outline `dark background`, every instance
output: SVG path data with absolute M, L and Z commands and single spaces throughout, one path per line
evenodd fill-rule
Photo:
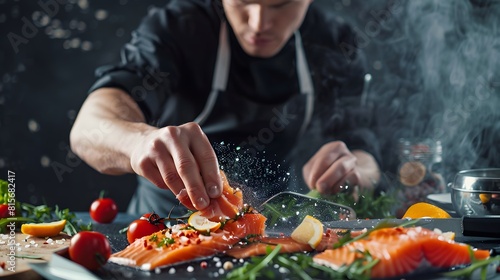
M 391 177 L 397 165 L 397 140 L 401 137 L 424 137 L 443 142 L 443 163 L 448 182 L 458 170 L 476 167 L 500 167 L 500 104 L 499 100 L 500 80 L 500 3 L 495 0 L 420 0 L 411 2 L 407 0 L 315 0 L 320 4 L 351 22 L 359 36 L 360 48 L 367 54 L 368 70 L 374 76 L 368 92 L 367 109 L 372 116 L 367 121 L 381 139 L 384 175 Z M 73 155 L 69 149 L 69 131 L 88 90 L 94 80 L 94 71 L 96 67 L 118 61 L 120 47 L 130 39 L 130 33 L 152 5 L 161 6 L 163 1 L 140 0 L 111 0 L 107 1 L 75 0 L 24 1 L 0 0 L 0 178 L 6 178 L 8 170 L 15 172 L 17 199 L 35 204 L 46 203 L 69 208 L 74 211 L 87 210 L 92 200 L 104 189 L 117 201 L 120 209 L 124 211 L 135 187 L 135 176 L 108 176 L 99 174 Z

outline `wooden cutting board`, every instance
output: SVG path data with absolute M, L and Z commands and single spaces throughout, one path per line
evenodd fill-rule
M 49 238 L 40 238 L 20 233 L 16 233 L 14 238 L 7 234 L 0 234 L 0 265 L 3 269 L 3 271 L 0 270 L 0 278 L 31 280 L 32 279 L 42 279 L 42 277 L 33 271 L 28 264 L 31 262 L 48 262 L 51 256 L 54 252 L 69 248 L 70 236 L 63 234 Z

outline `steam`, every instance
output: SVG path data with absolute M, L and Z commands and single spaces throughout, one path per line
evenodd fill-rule
M 395 152 L 397 138 L 404 137 L 428 138 L 442 142 L 443 148 L 443 163 L 448 181 L 458 170 L 483 167 L 500 167 L 500 1 L 464 1 L 421 0 L 417 1 L 394 1 L 405 7 L 400 14 L 395 14 L 384 23 L 385 29 L 373 41 L 372 47 L 381 48 L 379 55 L 385 68 L 376 75 L 380 76 L 369 93 L 376 108 L 377 129 L 382 138 L 386 138 L 385 149 L 391 152 Z M 395 158 L 395 154 L 385 153 L 383 158 L 395 167 L 386 156 Z

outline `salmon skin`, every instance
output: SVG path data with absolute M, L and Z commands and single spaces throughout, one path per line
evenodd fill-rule
M 414 271 L 422 265 L 428 264 L 432 267 L 441 268 L 451 268 L 459 265 L 470 264 L 471 260 L 469 251 L 471 246 L 456 242 L 439 232 L 420 227 L 402 228 L 404 227 L 397 227 L 393 228 L 386 228 L 373 231 L 365 238 L 347 244 L 339 248 L 333 249 L 327 249 L 323 252 L 318 254 L 313 257 L 313 262 L 337 269 L 342 266 L 351 264 L 357 259 L 362 258 L 367 252 L 379 262 L 371 269 L 371 278 L 382 278 L 399 277 L 409 274 Z M 473 250 L 474 257 L 479 260 L 488 258 L 490 254 L 488 250 Z

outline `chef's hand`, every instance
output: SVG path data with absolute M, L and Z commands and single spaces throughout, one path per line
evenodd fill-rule
M 309 188 L 314 189 L 323 194 L 334 194 L 344 190 L 349 191 L 353 191 L 345 188 L 347 185 L 351 188 L 358 186 L 362 188 L 374 188 L 375 182 L 379 181 L 380 175 L 378 165 L 372 156 L 368 153 L 360 150 L 350 151 L 343 141 L 333 141 L 322 146 L 311 159 L 307 162 L 303 168 L 303 176 Z
M 171 190 L 187 208 L 201 210 L 208 206 L 211 198 L 218 198 L 222 192 L 222 184 L 216 155 L 207 137 L 197 123 L 188 123 L 179 126 L 169 126 L 159 129 L 155 128 L 144 133 L 144 140 L 135 147 L 131 155 L 131 168 L 138 174 L 146 178 L 158 187 Z

